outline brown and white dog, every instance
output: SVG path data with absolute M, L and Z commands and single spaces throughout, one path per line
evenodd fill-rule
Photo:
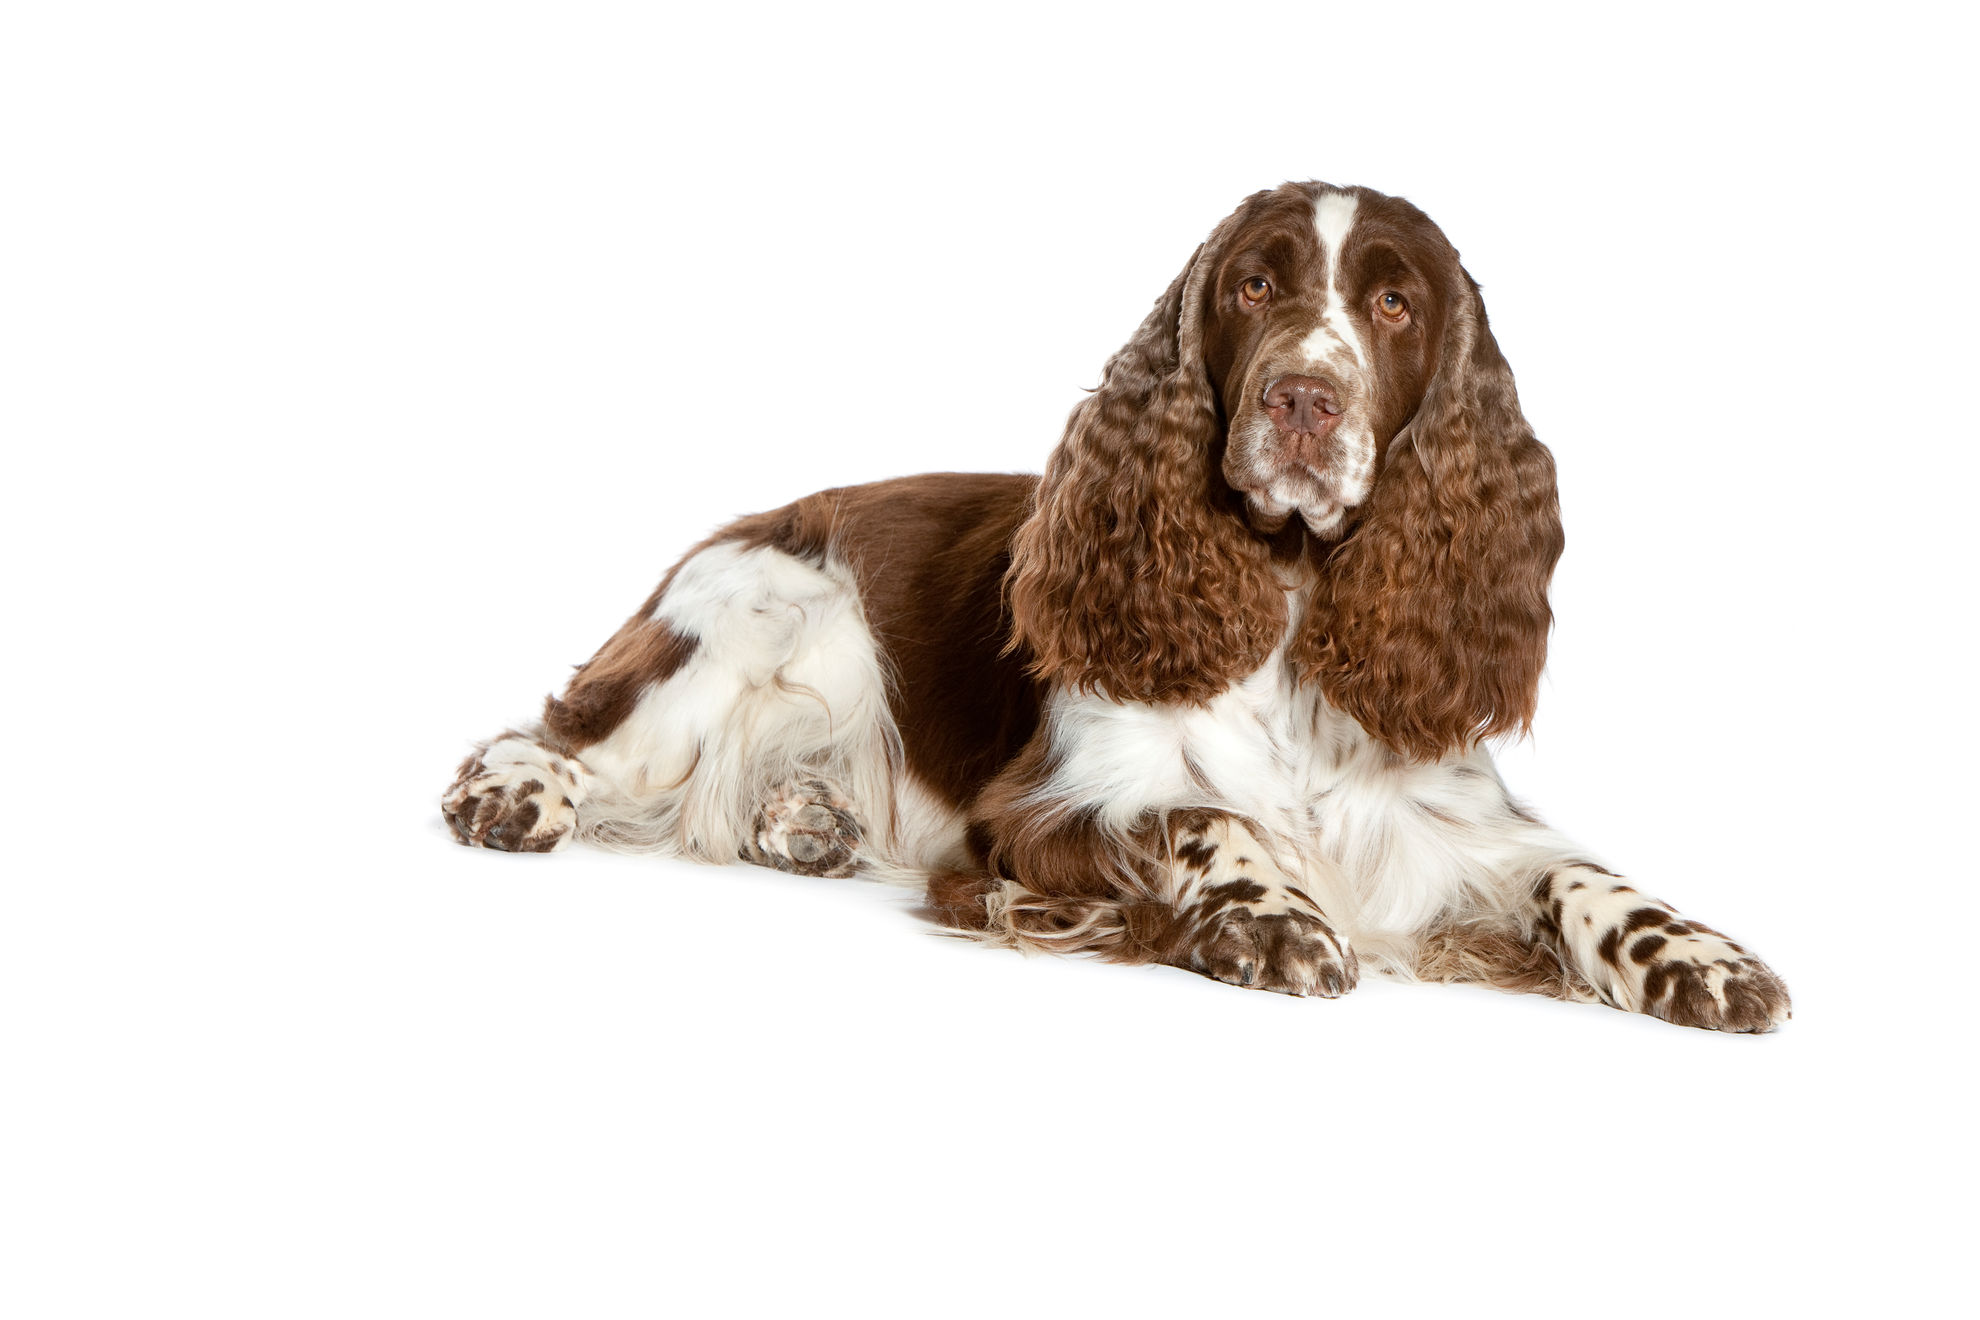
M 1211 233 L 1072 416 L 1044 476 L 938 474 L 828 491 L 730 525 L 690 552 L 530 727 L 500 735 L 467 758 L 443 808 L 463 844 L 514 851 L 554 851 L 574 838 L 722 863 L 740 858 L 806 875 L 866 874 L 920 884 L 946 923 L 1014 946 L 1177 965 L 1241 986 L 1333 997 L 1353 988 L 1361 969 L 1597 1000 L 1701 1028 L 1766 1032 L 1790 1014 L 1783 982 L 1738 944 L 1633 889 L 1509 798 L 1482 740 L 1529 726 L 1550 625 L 1547 585 L 1562 544 L 1551 455 L 1531 434 L 1474 284 L 1441 231 L 1411 204 L 1364 189 L 1305 182 L 1253 195 Z

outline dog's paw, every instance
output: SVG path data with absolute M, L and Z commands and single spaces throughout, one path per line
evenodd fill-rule
M 459 843 L 509 852 L 550 852 L 564 848 L 575 834 L 578 819 L 577 802 L 581 795 L 569 758 L 559 758 L 519 737 L 503 738 L 464 761 L 457 778 L 442 801 L 442 813 Z
M 1358 962 L 1352 951 L 1317 912 L 1298 903 L 1275 912 L 1263 912 L 1241 902 L 1210 917 L 1199 929 L 1190 947 L 1186 965 L 1202 974 L 1231 984 L 1301 996 L 1338 997 L 1353 989 L 1358 979 Z
M 1791 1016 L 1790 996 L 1780 977 L 1742 946 L 1703 923 L 1684 916 L 1663 901 L 1644 895 L 1608 872 L 1585 862 L 1546 876 L 1534 893 L 1543 906 L 1538 921 L 1541 936 L 1566 948 L 1585 982 L 1605 1001 L 1622 1009 L 1648 1014 L 1679 1025 L 1738 1033 L 1762 1033 L 1774 1030 Z
M 1628 951 L 1631 962 L 1641 969 L 1640 1010 L 1675 1024 L 1729 1032 L 1760 1033 L 1772 1031 L 1791 1016 L 1791 1001 L 1785 984 L 1770 968 L 1724 937 L 1694 922 L 1678 919 L 1663 929 L 1640 936 Z
M 857 849 L 864 833 L 850 801 L 828 783 L 816 778 L 793 782 L 771 796 L 758 815 L 752 835 L 742 851 L 745 860 L 795 874 L 825 877 L 851 876 L 856 866 Z

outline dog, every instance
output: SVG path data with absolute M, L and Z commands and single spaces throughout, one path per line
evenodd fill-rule
M 476 747 L 442 802 L 452 833 L 467 846 L 548 853 L 574 840 L 819 876 L 862 874 L 924 886 L 932 909 L 950 928 L 1015 947 L 1182 967 L 1233 985 L 1328 998 L 1348 992 L 1363 970 L 1589 1000 L 1711 1030 L 1769 1032 L 1791 1012 L 1783 981 L 1738 943 L 1644 894 L 1544 825 L 1506 792 L 1485 744 L 1530 727 L 1552 619 L 1547 586 L 1563 543 L 1551 455 L 1528 426 L 1476 286 L 1438 226 L 1406 200 L 1311 181 L 1253 194 L 1210 233 L 1073 414 L 1042 476 L 946 473 L 833 489 L 731 524 L 691 550 L 534 722 Z

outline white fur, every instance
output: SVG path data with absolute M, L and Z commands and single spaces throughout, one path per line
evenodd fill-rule
M 1231 816 L 1219 815 L 1212 819 L 1207 829 L 1194 838 L 1211 849 L 1210 861 L 1204 870 L 1181 865 L 1172 869 L 1168 877 L 1174 887 L 1168 898 L 1181 907 L 1200 900 L 1206 892 L 1237 879 L 1257 884 L 1264 892 L 1244 905 L 1252 916 L 1273 916 L 1295 911 L 1311 911 L 1291 893 L 1298 887 L 1298 877 L 1278 866 L 1270 850 L 1243 824 Z
M 1228 810 L 1252 822 L 1263 858 L 1314 899 L 1367 963 L 1406 973 L 1415 936 L 1444 917 L 1506 910 L 1541 871 L 1583 853 L 1517 813 L 1483 750 L 1429 765 L 1406 763 L 1293 677 L 1282 645 L 1260 669 L 1201 707 L 1131 703 L 1061 690 L 1049 698 L 1044 714 L 1058 767 L 1036 806 L 1092 810 L 1104 826 L 1124 833 L 1166 812 L 1192 807 Z M 721 543 L 683 564 L 654 620 L 698 641 L 694 654 L 676 673 L 647 692 L 612 736 L 584 751 L 581 831 L 594 840 L 622 847 L 657 848 L 713 862 L 735 861 L 761 808 L 778 786 L 810 775 L 843 791 L 869 829 L 860 854 L 867 872 L 910 882 L 962 860 L 962 821 L 906 772 L 887 700 L 886 676 L 849 571 L 831 561 L 819 569 L 778 550 Z M 1295 621 L 1303 598 L 1295 591 L 1287 599 Z
M 1192 807 L 1228 810 L 1256 822 L 1272 860 L 1311 895 L 1365 959 L 1399 972 L 1410 963 L 1414 937 L 1445 917 L 1509 909 L 1543 870 L 1586 852 L 1518 813 L 1483 748 L 1433 764 L 1407 763 L 1305 685 L 1296 684 L 1281 646 L 1262 668 L 1200 708 L 1116 702 L 1095 694 L 1055 693 L 1045 712 L 1059 765 L 1043 796 L 1094 810 L 1102 823 L 1124 832 L 1151 815 Z
M 1323 192 L 1315 203 L 1315 231 L 1324 253 L 1327 280 L 1321 317 L 1301 345 L 1308 373 L 1335 380 L 1341 387 L 1348 403 L 1334 437 L 1333 461 L 1330 467 L 1334 496 L 1344 510 L 1360 504 L 1372 489 L 1376 448 L 1371 414 L 1374 379 L 1358 323 L 1346 304 L 1340 278 L 1344 248 L 1359 205 L 1353 194 Z M 1317 534 L 1326 534 L 1340 521 L 1340 513 L 1333 514 L 1326 528 L 1314 528 Z
M 650 689 L 612 735 L 584 751 L 584 764 L 602 785 L 582 812 L 585 835 L 612 846 L 661 849 L 712 862 L 734 862 L 763 804 L 780 785 L 804 778 L 826 779 L 854 803 L 880 858 L 932 866 L 952 863 L 960 849 L 961 822 L 906 774 L 887 698 L 886 678 L 849 569 L 831 560 L 819 569 L 777 549 L 727 542 L 707 548 L 683 563 L 653 619 L 698 644 L 680 670 Z
M 1201 707 L 1118 702 L 1096 693 L 1055 692 L 1048 702 L 1046 718 L 1058 767 L 1038 795 L 1038 805 L 1064 801 L 1096 813 L 1102 824 L 1125 832 L 1149 813 L 1192 807 L 1228 808 L 1233 800 L 1291 806 L 1290 786 L 1281 782 L 1282 743 L 1292 734 L 1280 688 L 1281 666 L 1275 661 Z
M 1330 191 L 1321 194 L 1315 205 L 1315 230 L 1323 251 L 1327 273 L 1327 282 L 1321 318 L 1301 346 L 1308 359 L 1318 365 L 1334 362 L 1343 347 L 1351 354 L 1357 366 L 1365 371 L 1369 363 L 1357 327 L 1348 312 L 1338 280 L 1342 253 L 1358 207 L 1358 200 L 1354 195 Z
M 592 776 L 571 758 L 557 756 L 532 738 L 510 733 L 490 743 L 481 755 L 482 766 L 489 775 L 516 781 L 535 779 L 557 786 L 572 806 L 581 808 L 592 786 Z

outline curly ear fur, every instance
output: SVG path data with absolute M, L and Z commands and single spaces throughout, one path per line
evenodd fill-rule
M 1520 410 L 1512 375 L 1491 334 L 1475 283 L 1462 271 L 1436 374 L 1414 419 L 1393 439 L 1361 520 L 1331 554 L 1294 654 L 1306 679 L 1321 682 L 1328 700 L 1392 747 L 1413 758 L 1432 759 L 1491 735 L 1530 728 L 1552 617 L 1546 589 L 1563 544 L 1551 454 L 1536 440 Z
M 1263 543 L 1249 534 L 1218 473 L 1223 424 L 1201 348 L 1206 280 L 1233 216 L 1198 251 L 1130 340 L 1108 363 L 1098 390 L 1074 410 L 1014 543 L 1006 590 L 1014 621 L 1012 648 L 1028 647 L 1030 671 L 1045 682 L 1101 691 L 1112 700 L 1201 703 L 1264 662 L 1284 630 L 1286 608 Z

